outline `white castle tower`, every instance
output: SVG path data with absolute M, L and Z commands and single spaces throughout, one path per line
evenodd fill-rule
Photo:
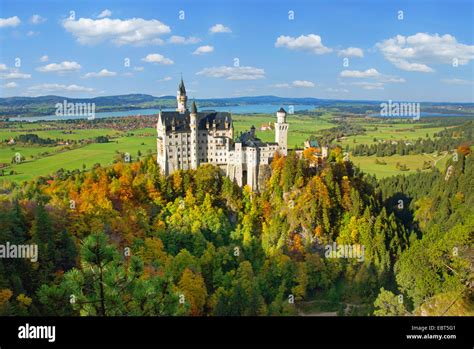
M 288 146 L 287 145 L 287 140 L 288 128 L 289 124 L 286 122 L 286 118 L 287 112 L 281 107 L 276 114 L 277 118 L 277 123 L 275 123 L 275 143 L 277 143 L 279 147 L 280 153 L 285 156 L 287 155 Z
M 182 77 L 181 80 L 178 91 L 177 92 L 177 98 L 176 96 L 177 102 L 177 108 L 176 110 L 180 113 L 185 113 L 185 112 L 187 109 L 187 99 L 186 92 L 184 84 Z
M 195 101 L 193 101 L 190 114 L 190 122 L 191 144 L 192 146 L 190 150 L 191 169 L 196 169 L 199 165 L 198 151 L 199 141 L 198 125 L 197 124 L 198 113 Z

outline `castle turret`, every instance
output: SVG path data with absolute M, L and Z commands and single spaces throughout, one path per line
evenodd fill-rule
M 166 147 L 167 139 L 166 126 L 164 122 L 164 117 L 163 119 L 162 115 L 161 107 L 158 116 L 158 120 L 156 128 L 157 130 L 157 161 L 159 165 L 162 174 L 166 175 L 168 174 L 167 153 L 167 145 Z
M 252 137 L 255 137 L 255 130 L 256 130 L 254 125 L 252 125 L 250 129 L 250 133 Z
M 286 115 L 287 115 L 286 111 L 282 108 L 280 108 L 276 114 L 277 118 L 277 123 L 275 123 L 275 142 L 278 143 L 280 153 L 285 156 L 287 155 L 287 138 L 288 128 L 289 124 L 286 121 Z
M 190 138 L 191 144 L 190 150 L 191 150 L 190 154 L 191 160 L 191 167 L 192 169 L 196 169 L 199 165 L 198 153 L 199 143 L 197 127 L 197 107 L 195 101 L 193 101 L 190 114 L 190 120 L 191 140 Z
M 182 77 L 181 80 L 177 93 L 177 108 L 176 110 L 181 113 L 185 113 L 185 112 L 187 109 L 187 100 L 186 91 Z

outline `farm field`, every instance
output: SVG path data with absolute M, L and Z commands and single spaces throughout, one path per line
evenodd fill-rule
M 424 171 L 430 171 L 430 169 L 424 170 L 422 169 L 424 161 L 431 161 L 432 163 L 436 162 L 436 166 L 439 170 L 444 171 L 445 165 L 449 157 L 447 153 L 436 156 L 433 154 L 426 154 L 406 155 L 402 156 L 398 155 L 394 155 L 385 157 L 367 156 L 353 156 L 349 158 L 354 164 L 361 168 L 364 172 L 375 176 L 380 179 L 384 177 L 393 176 L 400 174 L 408 174 L 415 173 L 419 170 Z M 396 163 L 405 164 L 409 170 L 407 171 L 402 171 L 396 168 Z M 376 164 L 376 159 L 382 160 L 386 162 L 386 165 Z
M 345 150 L 347 146 L 351 149 L 359 144 L 365 144 L 370 145 L 379 141 L 394 140 L 392 141 L 401 140 L 412 141 L 421 138 L 426 138 L 427 134 L 431 139 L 435 133 L 442 131 L 445 127 L 419 127 L 422 125 L 411 123 L 383 124 L 377 124 L 359 123 L 357 124 L 366 129 L 365 135 L 354 135 L 341 140 L 337 143 L 342 145 Z
M 36 156 L 41 153 L 48 152 L 53 152 L 63 147 L 61 146 L 26 146 L 15 145 L 11 146 L 0 146 L 0 163 L 10 163 L 15 155 L 18 153 L 27 160 L 31 160 L 31 157 Z
M 122 137 L 107 143 L 94 143 L 80 148 L 56 154 L 32 161 L 26 161 L 20 164 L 12 165 L 9 169 L 15 170 L 18 174 L 0 177 L 0 182 L 4 179 L 19 182 L 37 177 L 43 175 L 47 175 L 56 171 L 60 168 L 67 170 L 82 169 L 85 164 L 85 169 L 90 169 L 94 164 L 99 163 L 103 165 L 111 164 L 116 156 L 116 152 L 129 153 L 132 158 L 136 158 L 138 150 L 143 154 L 156 151 L 155 137 Z M 3 158 L 6 149 L 0 149 L 0 158 Z M 44 151 L 47 147 L 36 147 L 28 149 L 39 149 Z M 10 159 L 15 153 L 6 156 Z
M 100 128 L 102 129 L 86 129 L 72 130 L 72 133 L 65 133 L 64 130 L 35 130 L 35 128 L 23 128 L 19 129 L 8 130 L 4 129 L 0 130 L 0 140 L 8 140 L 23 134 L 31 133 L 36 134 L 41 138 L 47 139 L 48 138 L 55 139 L 74 140 L 87 139 L 94 138 L 100 136 L 111 136 L 111 137 L 120 135 L 120 132 L 112 129 Z M 38 128 L 38 125 L 35 126 Z

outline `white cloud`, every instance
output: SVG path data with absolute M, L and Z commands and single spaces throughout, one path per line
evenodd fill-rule
M 216 24 L 210 28 L 209 31 L 211 34 L 220 33 L 230 33 L 232 32 L 230 28 L 225 26 L 222 24 Z
M 406 81 L 405 79 L 394 76 L 387 75 L 379 73 L 375 68 L 371 68 L 364 71 L 352 70 L 345 70 L 340 73 L 340 76 L 344 78 L 350 78 L 363 79 L 368 78 L 376 81 L 368 82 L 359 82 L 349 83 L 352 85 L 360 86 L 365 89 L 369 90 L 373 90 L 377 89 L 382 90 L 387 83 L 405 83 Z
M 472 85 L 474 82 L 471 80 L 467 80 L 455 78 L 450 78 L 452 79 L 442 79 L 441 81 L 446 84 L 453 85 Z
M 403 78 L 402 78 L 391 76 L 386 76 L 384 75 L 380 77 L 379 80 L 386 83 L 404 83 L 407 81 Z
M 103 10 L 97 17 L 97 18 L 101 18 L 110 17 L 112 15 L 112 11 L 111 11 L 107 9 Z
M 273 85 L 270 87 L 279 88 L 291 88 L 290 84 L 286 83 L 278 83 Z
M 105 18 L 99 19 L 81 18 L 77 20 L 66 19 L 63 23 L 64 28 L 74 36 L 79 43 L 87 45 L 97 44 L 103 41 L 109 41 L 118 46 L 127 45 L 134 45 L 138 46 L 164 44 L 160 36 L 171 32 L 170 27 L 157 20 L 147 20 L 140 18 L 134 18 L 126 20 Z
M 30 19 L 30 22 L 35 25 L 43 23 L 47 21 L 47 19 L 43 17 L 38 14 L 34 14 Z
M 18 71 L 11 71 L 7 73 L 0 74 L 0 79 L 10 80 L 25 79 L 30 79 L 31 77 L 31 75 L 30 74 L 22 73 Z
M 348 93 L 349 91 L 348 89 L 342 88 L 326 88 L 325 91 L 331 93 Z
M 2 88 L 11 89 L 11 88 L 15 88 L 19 85 L 17 83 L 13 82 L 9 82 L 7 83 L 3 85 L 2 84 Z
M 25 34 L 29 37 L 35 36 L 39 34 L 39 32 L 36 32 L 31 30 L 29 31 Z
M 0 71 L 2 71 L 7 70 L 7 66 L 5 64 L 1 64 L 0 62 Z
M 40 57 L 40 61 L 43 62 L 47 62 L 49 59 L 48 55 L 44 55 Z
M 21 21 L 18 16 L 13 16 L 15 17 L 4 18 L 0 18 L 0 28 L 7 27 L 14 27 L 18 26 L 21 22 Z
M 206 68 L 195 74 L 216 78 L 221 78 L 229 80 L 253 80 L 260 79 L 265 77 L 265 73 L 264 69 L 247 66 L 234 67 L 232 66 L 222 66 L 218 67 L 214 67 Z
M 42 93 L 47 92 L 67 91 L 70 92 L 91 92 L 96 91 L 92 88 L 90 88 L 82 86 L 76 85 L 77 84 L 66 85 L 54 83 L 47 83 L 39 85 L 33 86 L 32 86 L 27 89 L 30 91 L 41 91 Z
M 372 68 L 371 68 L 364 71 L 352 70 L 345 70 L 340 73 L 341 77 L 358 78 L 376 77 L 380 76 L 380 74 L 376 69 Z
M 384 84 L 380 82 L 354 82 L 353 85 L 359 86 L 367 90 L 383 90 L 384 88 Z
M 116 76 L 117 74 L 116 72 L 108 71 L 107 69 L 103 69 L 98 72 L 91 72 L 84 75 L 84 78 L 99 77 L 97 78 L 104 77 L 109 77 Z
M 213 52 L 214 51 L 214 47 L 213 46 L 205 45 L 197 48 L 193 53 L 193 55 L 201 55 Z
M 434 69 L 425 64 L 419 63 L 411 63 L 405 60 L 392 60 L 392 63 L 398 68 L 402 70 L 408 71 L 425 72 L 434 72 Z
M 297 38 L 283 35 L 278 37 L 275 43 L 275 47 L 283 47 L 292 50 L 308 51 L 318 55 L 327 53 L 332 52 L 332 49 L 324 46 L 322 43 L 321 36 L 313 34 L 308 35 L 302 35 Z
M 157 80 L 157 82 L 162 82 L 171 81 L 172 79 L 172 77 L 168 76 L 166 77 L 165 77 L 161 79 Z
M 296 80 L 292 82 L 292 86 L 300 88 L 311 88 L 315 87 L 315 85 L 314 83 L 310 81 L 300 80 Z
M 299 88 L 312 88 L 316 86 L 313 82 L 304 80 L 294 80 L 291 84 L 289 83 L 279 83 L 272 85 L 271 86 L 271 87 L 276 88 L 294 88 L 292 87 Z
M 441 36 L 438 34 L 419 33 L 407 37 L 399 35 L 376 44 L 376 46 L 382 53 L 387 60 L 401 70 L 423 72 L 432 72 L 435 70 L 428 64 L 452 64 L 456 60 L 459 65 L 467 65 L 469 61 L 474 59 L 474 45 L 466 45 L 458 42 L 454 36 L 447 34 Z
M 170 59 L 160 54 L 155 53 L 153 54 L 149 54 L 144 58 L 141 60 L 149 63 L 157 63 L 159 64 L 170 65 L 175 63 Z
M 76 71 L 80 69 L 81 69 L 81 65 L 74 61 L 64 61 L 60 63 L 52 63 L 38 68 L 35 70 L 42 72 L 56 72 L 60 73 L 67 72 Z
M 194 37 L 192 36 L 187 38 L 182 36 L 173 35 L 168 39 L 168 43 L 175 44 L 180 44 L 184 45 L 189 44 L 195 44 L 200 42 L 201 40 L 200 38 Z
M 362 49 L 361 48 L 353 47 L 348 47 L 350 48 L 343 49 L 338 52 L 339 57 L 340 56 L 351 57 L 364 57 L 364 54 Z

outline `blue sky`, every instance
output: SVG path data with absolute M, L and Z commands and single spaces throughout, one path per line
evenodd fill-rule
M 2 0 L 0 7 L 0 90 L 2 96 L 31 96 L 53 94 L 71 97 L 83 97 L 135 93 L 158 95 L 174 95 L 182 72 L 190 97 L 201 98 L 270 95 L 343 99 L 474 102 L 474 52 L 473 1 L 464 0 L 444 1 L 241 1 L 87 1 L 40 1 Z

